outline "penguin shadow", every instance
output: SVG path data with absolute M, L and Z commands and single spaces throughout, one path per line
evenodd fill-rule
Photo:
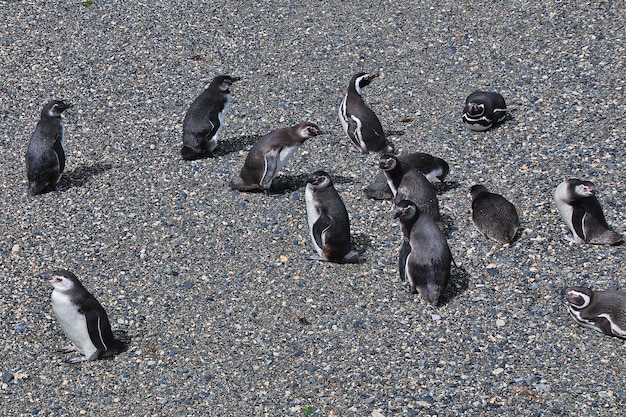
M 107 171 L 113 167 L 110 163 L 105 163 L 99 162 L 92 165 L 81 164 L 73 170 L 66 173 L 62 176 L 57 190 L 62 191 L 75 187 L 81 187 L 93 177 Z
M 384 133 L 386 137 L 393 136 L 397 137 L 405 135 L 406 132 L 402 130 L 390 130 L 388 131 L 384 131 Z
M 231 140 L 225 141 L 220 141 L 220 145 L 215 149 L 213 153 L 215 157 L 220 156 L 224 156 L 228 154 L 237 152 L 248 149 L 264 135 L 244 135 L 237 138 Z
M 447 304 L 455 298 L 460 295 L 468 289 L 470 279 L 470 275 L 465 268 L 454 265 L 452 271 L 449 283 L 440 301 L 439 306 Z
M 360 259 L 360 263 L 364 263 L 367 259 L 362 256 L 365 252 L 371 245 L 371 236 L 363 233 L 358 233 L 351 236 L 351 245 L 353 249 L 359 253 Z
M 456 189 L 460 187 L 460 183 L 456 181 L 439 181 L 433 184 L 436 194 L 440 195 L 452 190 Z

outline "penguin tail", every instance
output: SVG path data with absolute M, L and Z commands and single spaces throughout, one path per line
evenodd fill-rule
M 244 181 L 240 176 L 234 176 L 229 183 L 229 187 L 233 190 L 241 191 L 245 191 L 262 190 L 264 189 L 257 184 L 249 184 Z
M 213 156 L 213 154 L 209 152 L 198 152 L 187 146 L 183 146 L 181 150 L 181 156 L 183 160 L 191 161 Z
M 363 251 L 352 250 L 346 254 L 342 259 L 342 263 L 355 263 L 353 264 L 361 263 L 365 262 L 365 258 L 362 255 Z

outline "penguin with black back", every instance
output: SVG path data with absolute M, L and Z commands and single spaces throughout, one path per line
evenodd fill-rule
M 370 84 L 372 80 L 378 76 L 377 72 L 371 73 L 359 72 L 352 77 L 348 85 L 347 92 L 339 107 L 338 115 L 344 131 L 358 149 L 365 154 L 372 152 L 388 153 L 393 152 L 393 148 L 388 144 L 380 121 L 374 112 L 367 105 L 362 97 L 363 88 Z
M 31 196 L 45 193 L 56 190 L 65 166 L 64 131 L 62 113 L 73 105 L 60 100 L 49 100 L 44 107 L 39 120 L 29 141 L 26 153 L 26 164 L 27 176 L 29 184 L 28 191 Z
M 424 215 L 412 201 L 402 200 L 396 204 L 395 218 L 399 218 L 403 237 L 403 242 L 400 250 L 399 263 L 400 278 L 408 284 L 407 289 L 410 293 L 418 293 L 431 305 L 439 305 L 450 280 L 451 272 L 452 255 L 444 234 L 429 215 Z
M 486 238 L 494 240 L 502 244 L 510 244 L 516 236 L 520 224 L 518 214 L 514 205 L 501 195 L 489 192 L 485 186 L 478 184 L 471 186 L 470 191 L 472 214 L 472 221 L 477 230 Z
M 586 287 L 573 287 L 566 290 L 566 297 L 569 313 L 576 322 L 585 327 L 599 331 L 607 335 L 622 338 L 626 338 L 626 293 L 619 291 L 595 291 Z
M 183 123 L 183 146 L 181 150 L 182 160 L 194 160 L 213 156 L 213 152 L 217 146 L 219 136 L 222 130 L 231 99 L 231 87 L 234 82 L 241 79 L 230 75 L 219 75 L 214 78 L 209 85 L 192 103 L 185 116 Z
M 70 358 L 66 361 L 70 363 L 75 363 L 94 360 L 115 355 L 125 350 L 125 343 L 115 338 L 112 332 L 108 317 L 103 307 L 92 294 L 88 292 L 78 279 L 72 272 L 65 270 L 60 270 L 53 272 L 42 273 L 42 277 L 47 280 L 53 287 L 51 298 L 53 311 L 63 331 L 73 344 L 59 349 L 63 353 L 78 352 L 84 356 Z
M 624 241 L 622 235 L 610 229 L 605 218 L 602 208 L 596 196 L 596 189 L 593 182 L 572 178 L 559 184 L 555 190 L 554 197 L 557 207 L 565 223 L 572 233 L 572 237 L 565 237 L 569 241 L 578 244 L 600 244 L 615 245 Z
M 493 92 L 476 91 L 466 98 L 462 119 L 465 126 L 471 130 L 476 131 L 485 131 L 499 124 L 505 120 L 507 113 L 507 107 L 504 99 L 501 94 Z
M 358 263 L 362 261 L 360 253 L 352 249 L 350 239 L 350 224 L 347 210 L 340 196 L 334 187 L 331 177 L 327 172 L 319 170 L 311 174 L 308 179 L 305 194 L 307 217 L 312 242 L 317 255 L 309 257 L 310 259 L 340 263 Z
M 241 191 L 249 191 L 260 190 L 269 191 L 275 176 L 282 168 L 295 151 L 308 139 L 325 133 L 314 123 L 304 122 L 290 127 L 277 129 L 260 138 L 249 151 L 239 175 L 234 176 L 229 185 L 231 189 Z

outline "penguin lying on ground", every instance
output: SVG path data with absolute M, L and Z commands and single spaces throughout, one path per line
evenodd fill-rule
M 64 133 L 64 129 L 61 114 L 73 105 L 59 100 L 50 100 L 43 108 L 40 119 L 29 141 L 26 156 L 26 166 L 29 185 L 28 191 L 30 195 L 37 195 L 55 190 L 65 166 Z
M 329 174 L 323 171 L 316 171 L 308 177 L 305 193 L 305 197 L 309 230 L 317 256 L 311 256 L 311 259 L 341 263 L 358 263 L 362 261 L 359 252 L 352 250 L 350 242 L 350 225 L 347 211 L 341 198 L 334 187 Z
M 48 280 L 53 287 L 52 296 L 52 305 L 53 311 L 63 331 L 73 344 L 59 349 L 62 353 L 77 351 L 85 356 L 71 358 L 66 362 L 73 363 L 95 360 L 102 357 L 108 357 L 122 352 L 125 348 L 125 344 L 114 338 L 107 314 L 99 302 L 84 287 L 73 273 L 65 270 L 61 270 L 50 273 L 43 273 L 42 277 Z
M 626 293 L 618 291 L 594 291 L 589 288 L 581 287 L 574 287 L 566 290 L 566 299 L 568 303 L 568 310 L 573 319 L 582 326 L 596 330 L 610 336 L 614 336 L 622 338 L 626 338 Z
M 589 181 L 584 181 L 577 179 L 568 179 L 558 185 L 555 191 L 554 197 L 556 204 L 561 216 L 572 233 L 572 237 L 567 236 L 566 239 L 571 242 L 579 244 L 585 243 L 614 245 L 623 241 L 622 236 L 617 232 L 610 230 L 605 218 L 600 204 L 595 196 L 595 187 L 593 183 Z
M 466 99 L 462 119 L 465 126 L 474 131 L 484 131 L 502 122 L 506 118 L 507 110 L 506 104 L 504 98 L 499 93 L 478 91 L 469 95 Z
M 452 259 L 452 255 L 443 232 L 439 228 L 430 216 L 424 215 L 412 201 L 402 200 L 396 204 L 395 218 L 399 218 L 403 237 L 403 241 L 399 258 L 399 269 L 401 279 L 407 282 L 409 293 L 419 293 L 429 304 L 438 305 L 447 286 L 451 275 L 450 271 Z
M 231 189 L 240 191 L 263 190 L 268 191 L 276 174 L 280 171 L 294 151 L 308 139 L 324 133 L 314 123 L 301 123 L 288 128 L 281 128 L 273 131 L 259 139 L 252 147 L 249 152 L 239 175 L 233 177 L 229 185 Z
M 423 174 L 429 182 L 433 183 L 437 177 L 442 183 L 449 172 L 449 164 L 444 160 L 426 153 L 417 152 L 404 155 L 397 156 L 398 160 L 411 168 L 415 169 Z M 372 183 L 363 189 L 367 197 L 379 200 L 393 199 L 394 195 L 390 189 L 385 174 L 381 170 Z
M 192 103 L 185 116 L 183 123 L 183 146 L 181 150 L 182 160 L 193 160 L 213 156 L 213 152 L 217 146 L 218 138 L 223 126 L 230 101 L 232 84 L 241 78 L 228 75 L 221 75 L 214 78 L 209 85 Z
M 364 87 L 370 84 L 371 81 L 379 75 L 376 73 L 369 73 L 359 72 L 352 77 L 348 85 L 347 93 L 344 98 L 339 107 L 339 119 L 342 125 L 344 131 L 354 144 L 362 153 L 377 152 L 391 152 L 394 150 L 388 144 L 380 121 L 376 115 L 365 103 L 361 95 Z
M 470 189 L 470 194 L 472 201 L 471 205 L 472 209 L 472 221 L 477 230 L 482 233 L 485 238 L 489 238 L 503 244 L 510 243 L 514 238 L 519 228 L 519 218 L 515 206 L 502 196 L 498 194 L 490 193 L 483 185 L 475 184 Z

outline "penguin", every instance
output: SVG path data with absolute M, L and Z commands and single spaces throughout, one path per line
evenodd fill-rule
M 438 201 L 434 187 L 426 178 L 422 173 L 399 160 L 395 155 L 389 154 L 383 154 L 379 160 L 379 166 L 386 176 L 389 188 L 394 195 L 395 203 L 404 200 L 412 201 L 420 210 L 423 213 L 430 216 L 443 231 Z
M 572 237 L 567 236 L 566 240 L 578 244 L 602 244 L 615 245 L 623 241 L 623 237 L 618 233 L 609 229 L 600 204 L 595 195 L 595 185 L 589 181 L 572 178 L 560 183 L 555 190 L 554 197 L 556 204 L 561 216 L 572 233 Z
M 388 144 L 380 121 L 374 112 L 367 106 L 362 97 L 362 89 L 366 86 L 370 84 L 372 80 L 378 76 L 378 73 L 369 73 L 359 72 L 352 77 L 348 85 L 347 92 L 339 107 L 338 115 L 344 131 L 358 149 L 365 154 L 372 152 L 388 153 L 393 152 L 393 148 Z
M 626 338 L 626 293 L 619 291 L 593 291 L 592 289 L 584 287 L 573 287 L 566 290 L 566 300 L 568 304 L 568 310 L 573 319 L 582 326 L 596 330 L 610 336 L 614 336 L 622 338 Z
M 320 128 L 313 123 L 305 122 L 286 128 L 277 129 L 260 138 L 252 147 L 249 152 L 239 175 L 233 177 L 229 185 L 231 189 L 242 191 L 262 190 L 269 191 L 275 176 L 299 146 L 303 144 L 307 139 L 323 134 Z
M 350 225 L 347 210 L 340 196 L 334 187 L 331 177 L 327 172 L 319 170 L 313 173 L 308 177 L 305 192 L 306 207 L 308 224 L 313 246 L 317 254 L 310 257 L 310 259 L 340 263 L 361 263 L 360 253 L 351 249 L 350 238 Z
M 413 294 L 418 293 L 429 303 L 436 306 L 440 304 L 444 292 L 447 287 L 451 273 L 452 254 L 443 233 L 430 216 L 424 215 L 421 211 L 412 201 L 402 200 L 396 204 L 395 218 L 399 218 L 403 237 L 403 241 L 399 257 L 399 268 L 401 280 L 408 282 L 407 290 Z
M 59 100 L 50 100 L 44 106 L 39 120 L 29 141 L 26 153 L 26 162 L 27 176 L 29 184 L 28 191 L 31 196 L 56 190 L 65 166 L 64 133 L 63 121 L 61 115 L 65 110 L 74 106 Z
M 506 119 L 507 109 L 504 98 L 499 93 L 491 92 L 476 91 L 467 97 L 465 103 L 462 120 L 466 127 L 474 131 L 484 131 L 500 123 Z
M 444 160 L 426 153 L 416 152 L 408 154 L 397 156 L 399 161 L 420 172 L 425 176 L 428 181 L 432 183 L 437 179 L 442 182 L 444 181 L 449 172 L 449 164 Z M 388 185 L 386 175 L 381 170 L 372 183 L 363 189 L 366 197 L 378 200 L 385 200 L 392 199 L 394 196 Z
M 124 343 L 116 339 L 113 335 L 108 317 L 104 309 L 98 301 L 89 293 L 72 272 L 65 270 L 43 273 L 42 277 L 47 280 L 53 287 L 51 299 L 53 311 L 63 331 L 73 344 L 59 349 L 63 353 L 67 353 L 77 351 L 83 355 L 66 361 L 72 363 L 95 360 L 99 358 L 112 356 L 124 350 Z
M 470 196 L 472 200 L 471 206 L 472 210 L 472 221 L 477 230 L 485 237 L 496 241 L 502 244 L 510 244 L 516 235 L 519 228 L 519 218 L 515 206 L 502 196 L 488 191 L 483 185 L 477 184 L 470 187 Z
M 213 152 L 217 146 L 219 135 L 222 129 L 231 98 L 230 88 L 234 82 L 241 78 L 229 75 L 219 75 L 214 78 L 209 85 L 192 103 L 185 116 L 183 123 L 183 146 L 181 150 L 182 160 L 194 160 L 213 156 Z

